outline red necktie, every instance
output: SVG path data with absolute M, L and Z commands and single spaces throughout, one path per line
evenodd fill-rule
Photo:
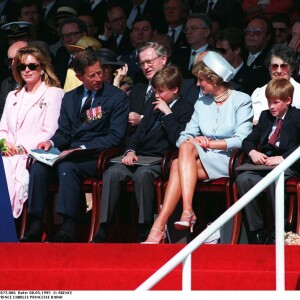
M 274 132 L 270 137 L 269 140 L 269 144 L 273 145 L 274 147 L 275 145 L 275 143 L 279 140 L 280 136 L 280 132 L 282 123 L 282 119 L 279 119 L 278 117 L 277 122 L 276 128 Z

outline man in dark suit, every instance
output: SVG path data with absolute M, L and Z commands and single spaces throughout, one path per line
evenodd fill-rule
M 155 91 L 155 101 L 148 101 L 146 104 L 144 117 L 137 130 L 129 139 L 126 144 L 121 164 L 116 164 L 108 168 L 103 175 L 103 183 L 101 207 L 100 211 L 101 226 L 97 234 L 94 239 L 94 242 L 105 242 L 107 238 L 109 224 L 113 213 L 120 196 L 122 184 L 131 179 L 134 181 L 135 193 L 139 209 L 139 216 L 138 221 L 140 228 L 140 233 L 139 242 L 145 241 L 149 232 L 153 222 L 155 191 L 153 180 L 157 178 L 161 173 L 161 166 L 158 164 L 142 166 L 135 165 L 138 161 L 138 155 L 151 156 L 162 156 L 167 149 L 174 148 L 180 133 L 185 127 L 186 123 L 189 121 L 193 111 L 193 106 L 180 99 L 179 92 L 182 82 L 182 78 L 179 69 L 174 66 L 170 66 L 157 71 L 151 81 Z
M 132 25 L 135 19 L 138 17 L 142 16 L 155 20 L 156 26 L 158 28 L 159 32 L 163 32 L 166 30 L 167 26 L 166 22 L 164 18 L 162 1 L 160 0 L 131 0 L 131 4 L 127 6 L 131 9 L 130 10 L 128 15 L 127 24 L 128 28 L 132 29 Z
M 76 45 L 81 37 L 87 34 L 86 26 L 84 22 L 75 17 L 74 18 L 70 17 L 63 20 L 60 25 L 59 32 L 63 42 L 63 46 L 60 47 L 57 52 L 54 59 L 54 66 L 55 72 L 60 81 L 62 88 L 65 82 L 67 70 L 72 62 L 72 57 L 64 45 Z
M 240 1 L 234 0 L 205 0 L 200 2 L 200 4 L 196 5 L 191 9 L 193 13 L 197 12 L 198 13 L 205 13 L 209 15 L 216 15 L 220 17 L 225 28 L 233 27 L 241 29 L 243 28 L 243 10 Z
M 209 39 L 211 32 L 212 28 L 212 24 L 210 19 L 207 15 L 203 14 L 190 14 L 187 18 L 184 30 L 186 35 L 188 47 L 182 46 L 179 50 L 174 52 L 173 59 L 173 63 L 179 66 L 181 70 L 182 74 L 184 78 L 192 78 L 194 77 L 191 70 L 197 56 L 198 55 L 208 49 L 209 45 Z
M 115 87 L 103 81 L 101 65 L 95 54 L 88 51 L 82 51 L 74 57 L 74 70 L 78 79 L 82 81 L 83 85 L 65 94 L 62 104 L 58 125 L 58 129 L 50 141 L 40 143 L 37 148 L 47 150 L 53 147 L 59 148 L 63 153 L 70 152 L 75 149 L 95 149 L 95 155 L 83 156 L 79 159 L 67 159 L 62 161 L 54 168 L 39 162 L 34 163 L 31 168 L 28 197 L 29 203 L 29 214 L 32 220 L 29 230 L 21 241 L 28 242 L 41 241 L 42 233 L 42 220 L 48 196 L 48 184 L 54 178 L 58 178 L 59 184 L 56 212 L 62 216 L 64 221 L 60 229 L 53 238 L 52 242 L 75 242 L 75 224 L 77 211 L 80 200 L 80 184 L 86 177 L 96 177 L 96 159 L 102 149 L 118 146 L 122 143 L 126 133 L 128 118 L 128 99 L 126 93 Z
M 253 78 L 249 77 L 250 69 L 244 62 L 242 58 L 242 50 L 244 47 L 244 35 L 242 31 L 237 28 L 228 28 L 220 31 L 216 37 L 216 50 L 233 66 L 235 70 L 235 74 L 233 80 L 232 78 L 231 84 L 234 83 L 242 87 L 241 91 L 248 91 L 248 86 L 250 86 Z
M 271 38 L 272 28 L 270 22 L 266 19 L 262 17 L 254 17 L 248 24 L 244 31 L 245 33 L 245 42 L 246 50 L 243 54 L 243 59 L 249 68 L 246 75 L 251 81 L 249 79 L 249 84 L 247 84 L 245 91 L 247 94 L 251 95 L 256 88 L 261 87 L 268 83 L 270 79 L 269 71 L 265 63 L 270 47 L 272 43 Z
M 108 5 L 107 10 L 106 20 L 104 28 L 104 32 L 100 35 L 98 37 L 104 48 L 108 48 L 114 51 L 118 56 L 128 54 L 133 51 L 133 47 L 131 43 L 130 36 L 130 31 L 126 23 L 126 16 L 124 11 L 121 5 L 117 3 Z
M 266 96 L 268 100 L 269 110 L 262 111 L 257 125 L 249 135 L 244 140 L 242 144 L 242 149 L 248 156 L 252 164 L 256 165 L 275 166 L 279 164 L 300 146 L 300 110 L 291 106 L 294 89 L 293 85 L 287 79 L 281 78 L 271 80 L 266 87 Z M 245 209 L 250 233 L 249 238 L 249 242 L 255 244 L 264 244 L 266 241 L 274 243 L 274 240 L 266 239 L 265 224 L 257 197 L 245 207 Z M 236 181 L 240 198 L 253 187 L 266 175 L 268 171 L 256 171 L 250 170 L 242 173 L 238 176 Z M 291 176 L 299 176 L 299 163 L 297 163 L 285 171 L 285 179 Z M 274 187 L 273 183 L 268 189 L 268 200 L 273 205 L 273 211 L 275 206 Z
M 172 38 L 173 43 L 175 48 L 179 48 L 183 46 L 187 47 L 188 45 L 186 40 L 186 36 L 184 32 L 184 26 L 185 20 L 189 12 L 189 6 L 187 0 L 165 0 L 163 5 L 165 19 L 168 25 L 168 29 L 165 33 Z

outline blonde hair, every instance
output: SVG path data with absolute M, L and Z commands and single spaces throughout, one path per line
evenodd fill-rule
M 27 46 L 19 49 L 15 58 L 14 63 L 12 67 L 14 76 L 16 81 L 19 85 L 17 92 L 19 92 L 24 86 L 26 84 L 21 75 L 20 69 L 20 64 L 22 63 L 23 59 L 30 55 L 36 58 L 39 64 L 42 71 L 43 71 L 41 75 L 41 80 L 49 86 L 60 87 L 60 82 L 57 77 L 54 73 L 53 68 L 51 64 L 50 59 L 39 47 L 31 46 Z

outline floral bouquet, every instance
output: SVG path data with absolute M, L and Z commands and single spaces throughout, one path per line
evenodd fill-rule
M 285 234 L 285 244 L 288 245 L 300 245 L 300 235 L 292 232 L 290 231 L 286 233 Z
M 4 138 L 0 140 L 0 151 L 1 149 L 2 153 L 5 153 L 7 150 L 7 146 L 5 146 L 5 144 L 6 140 Z

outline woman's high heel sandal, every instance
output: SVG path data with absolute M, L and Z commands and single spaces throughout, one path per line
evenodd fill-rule
M 164 244 L 166 239 L 166 230 L 164 230 L 162 231 L 156 228 L 152 228 L 148 237 L 146 241 L 141 243 L 142 244 Z M 152 230 L 158 232 L 160 236 L 156 236 L 158 237 L 151 235 Z
M 177 230 L 185 230 L 189 228 L 191 233 L 193 232 L 193 228 L 195 223 L 196 223 L 196 217 L 194 213 L 195 212 L 190 213 L 187 211 L 183 211 L 180 221 L 175 222 L 174 225 Z

